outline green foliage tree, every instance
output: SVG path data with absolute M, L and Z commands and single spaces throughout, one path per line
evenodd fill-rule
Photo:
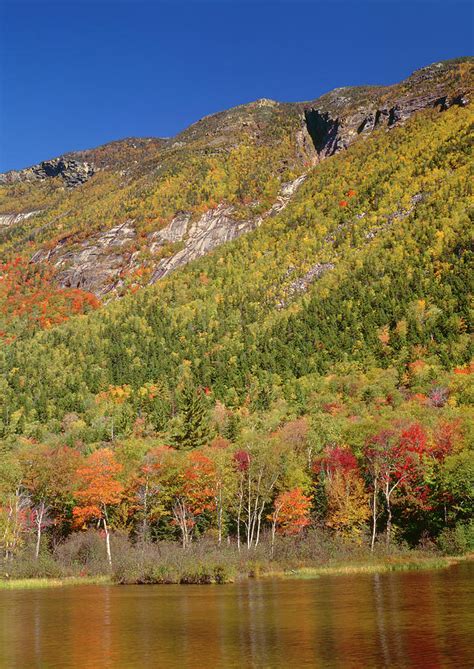
M 186 380 L 180 392 L 178 401 L 179 411 L 178 415 L 172 428 L 171 438 L 174 445 L 181 450 L 189 450 L 201 447 L 210 443 L 214 434 L 210 419 L 208 407 L 202 390 L 193 385 L 189 380 Z

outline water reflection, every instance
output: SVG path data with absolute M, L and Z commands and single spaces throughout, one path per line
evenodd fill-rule
M 471 640 L 474 630 L 473 613 L 471 607 L 474 564 L 463 564 L 448 570 L 367 576 L 337 576 L 304 581 L 252 581 L 226 586 L 74 587 L 48 590 L 0 592 L 0 667 L 7 669 L 30 668 L 65 669 L 73 667 L 83 669 L 227 668 L 236 667 L 342 669 L 455 667 L 461 669 L 474 667 Z
M 390 648 L 388 643 L 385 618 L 387 609 L 390 610 L 387 606 L 384 600 L 384 589 L 381 583 L 380 575 L 376 574 L 373 579 L 375 611 L 375 616 L 377 624 L 378 632 L 379 646 L 382 652 L 385 667 L 391 666 Z M 390 587 L 386 589 L 390 592 Z

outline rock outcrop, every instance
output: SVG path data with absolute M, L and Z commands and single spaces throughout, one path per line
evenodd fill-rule
M 414 73 L 408 80 L 392 87 L 358 87 L 338 88 L 310 103 L 303 104 L 304 122 L 319 158 L 325 158 L 347 147 L 361 135 L 365 135 L 383 127 L 389 129 L 403 123 L 414 114 L 425 109 L 437 109 L 443 112 L 453 106 L 467 106 L 471 100 L 469 90 L 460 82 L 455 86 L 452 81 L 446 81 L 443 76 L 449 69 L 449 63 L 436 63 Z
M 207 253 L 224 243 L 232 240 L 255 227 L 255 223 L 251 221 L 238 221 L 232 218 L 233 208 L 222 204 L 215 209 L 208 211 L 188 227 L 190 214 L 186 220 L 186 215 L 181 214 L 171 222 L 170 226 L 162 231 L 155 233 L 152 248 L 156 250 L 159 239 L 167 240 L 172 233 L 175 241 L 184 241 L 184 247 L 175 254 L 159 261 L 149 283 L 154 283 L 174 270 Z
M 0 229 L 10 227 L 18 224 L 31 217 L 41 213 L 40 210 L 33 211 L 22 213 L 0 214 Z
M 80 185 L 90 179 L 96 171 L 95 166 L 87 162 L 80 162 L 73 159 L 68 159 L 60 157 L 48 161 L 44 161 L 37 165 L 18 171 L 11 171 L 4 174 L 0 174 L 0 184 L 8 184 L 17 182 L 38 180 L 42 181 L 51 178 L 60 177 L 68 188 L 73 188 Z
M 70 237 L 65 237 L 52 249 L 39 251 L 31 258 L 31 262 L 51 262 L 57 269 L 56 281 L 59 286 L 66 288 L 79 288 L 93 293 L 100 297 L 114 289 L 119 281 L 121 272 L 131 264 L 133 252 L 125 248 L 134 240 L 136 235 L 133 222 L 129 221 L 93 237 L 76 247 Z
M 123 276 L 140 267 L 133 243 L 136 239 L 136 232 L 132 220 L 90 237 L 84 242 L 70 235 L 65 236 L 52 248 L 39 250 L 31 257 L 31 262 L 49 262 L 58 270 L 55 279 L 58 285 L 65 288 L 80 288 L 101 297 L 117 290 L 123 283 Z M 245 233 L 258 227 L 267 218 L 275 215 L 283 209 L 306 177 L 302 175 L 294 181 L 284 184 L 277 199 L 271 208 L 263 214 L 253 219 L 240 220 L 236 217 L 234 208 L 227 204 L 221 204 L 214 209 L 209 210 L 193 221 L 191 212 L 179 212 L 167 226 L 148 235 L 144 251 L 148 250 L 152 255 L 160 253 L 168 244 L 180 244 L 180 248 L 158 261 L 151 275 L 150 283 L 154 283 L 176 269 L 208 253 L 220 245 L 233 240 Z
M 299 277 L 290 283 L 284 290 L 285 297 L 277 303 L 277 309 L 284 309 L 292 299 L 308 290 L 309 286 L 327 272 L 335 268 L 335 264 L 331 262 L 324 263 L 315 263 L 303 276 Z M 287 274 L 291 274 L 294 270 L 293 266 L 289 270 Z
M 154 283 L 179 267 L 184 265 L 195 259 L 204 255 L 223 243 L 229 242 L 247 232 L 260 226 L 265 219 L 278 213 L 284 209 L 293 195 L 307 177 L 303 175 L 293 181 L 284 184 L 275 203 L 267 212 L 253 219 L 245 220 L 239 220 L 233 217 L 234 207 L 222 203 L 217 208 L 207 211 L 195 222 L 190 224 L 191 215 L 180 212 L 167 227 L 151 235 L 151 249 L 155 251 L 166 242 L 183 242 L 184 246 L 175 254 L 159 261 L 149 283 Z

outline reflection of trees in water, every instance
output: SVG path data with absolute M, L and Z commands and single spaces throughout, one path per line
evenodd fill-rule
M 390 606 L 390 610 L 392 621 L 391 627 L 392 631 L 392 636 L 396 658 L 398 663 L 402 666 L 405 656 L 402 629 L 403 629 L 402 618 L 403 603 L 400 600 L 400 591 L 397 582 L 396 574 L 389 574 L 385 576 L 388 584 Z
M 273 609 L 275 601 L 268 591 L 267 585 L 260 581 L 249 581 L 238 588 L 238 598 L 239 604 L 240 650 L 242 658 L 248 657 L 251 662 L 251 666 L 265 666 L 265 661 L 272 657 L 276 642 L 275 633 L 275 625 L 270 622 L 274 615 Z
M 35 662 L 39 665 L 41 662 L 42 630 L 42 620 L 40 600 L 41 599 L 35 598 L 34 602 L 33 613 L 33 628 L 34 650 L 34 654 Z
M 447 634 L 445 624 L 449 619 L 453 607 L 459 606 L 456 598 L 450 602 L 451 593 L 446 581 L 448 574 L 444 573 L 444 586 L 442 595 L 437 587 L 437 581 L 440 571 L 404 574 L 404 579 L 400 579 L 399 588 L 404 605 L 403 607 L 404 637 L 406 653 L 411 659 L 413 663 L 417 662 L 419 667 L 439 667 L 450 666 L 447 660 L 451 643 L 455 643 L 455 638 L 451 633 Z M 459 669 L 464 666 L 470 667 L 473 663 L 456 662 L 452 665 Z M 441 647 L 447 641 L 447 652 Z
M 385 588 L 382 587 L 380 574 L 375 574 L 373 580 L 373 586 L 376 620 L 377 624 L 379 647 L 383 657 L 384 665 L 386 668 L 393 666 L 391 659 L 390 646 L 390 641 L 387 634 L 385 617 L 386 615 L 387 604 L 385 601 Z M 390 600 L 387 605 L 390 606 Z
M 221 589 L 216 593 L 217 615 L 217 636 L 219 648 L 219 662 L 222 667 L 231 667 L 236 665 L 235 660 L 239 653 L 239 643 L 240 625 L 239 623 L 240 617 L 238 609 L 238 596 L 234 596 L 234 591 L 227 587 Z
M 308 581 L 251 581 L 223 586 L 190 586 L 122 587 L 82 586 L 47 590 L 2 592 L 0 599 L 0 667 L 78 667 L 85 669 L 139 667 L 143 669 L 216 669 L 238 667 L 336 669 L 433 669 L 450 666 L 460 668 L 473 666 L 469 658 L 472 621 L 469 617 L 472 564 L 464 564 L 449 571 L 325 577 Z
M 102 589 L 103 600 L 102 598 L 103 619 L 102 626 L 99 632 L 103 645 L 103 652 L 106 662 L 110 662 L 113 644 L 113 631 L 115 627 L 113 624 L 111 605 L 111 597 L 110 586 L 104 586 Z
M 383 661 L 383 666 L 389 669 L 396 667 L 401 669 L 415 666 L 433 668 L 445 666 L 446 653 L 441 647 L 446 637 L 446 632 L 439 624 L 447 605 L 439 595 L 435 586 L 437 575 L 434 571 L 423 574 L 375 574 L 372 580 L 374 609 L 377 625 L 377 632 L 378 651 Z

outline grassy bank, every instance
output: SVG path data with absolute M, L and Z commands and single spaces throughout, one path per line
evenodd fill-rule
M 474 560 L 474 554 L 470 554 L 463 556 L 419 557 L 407 559 L 386 558 L 385 560 L 370 563 L 350 564 L 342 564 L 328 566 L 308 567 L 303 567 L 295 569 L 279 571 L 269 571 L 263 574 L 264 577 L 279 578 L 311 579 L 329 575 L 371 574 L 380 573 L 419 570 L 427 570 L 447 568 L 462 561 Z
M 0 590 L 21 589 L 38 589 L 54 587 L 61 587 L 75 585 L 103 585 L 111 583 L 110 576 L 103 575 L 92 577 L 83 577 L 45 578 L 2 579 L 0 579 Z
M 222 584 L 252 578 L 317 578 L 326 575 L 376 573 L 410 570 L 444 568 L 456 562 L 474 558 L 474 553 L 442 551 L 433 545 L 416 548 L 393 544 L 388 550 L 383 542 L 371 553 L 367 544 L 347 541 L 323 531 L 311 531 L 300 539 L 280 537 L 272 554 L 268 538 L 264 537 L 257 547 L 249 550 L 244 546 L 239 551 L 235 543 L 222 543 L 219 547 L 213 538 L 201 538 L 184 551 L 178 543 L 172 541 L 138 544 L 132 544 L 125 536 L 115 535 L 112 542 L 113 568 L 111 573 L 106 559 L 103 539 L 93 532 L 85 533 L 60 545 L 52 552 L 45 551 L 36 561 L 28 550 L 11 561 L 0 563 L 0 589 L 25 588 L 38 588 L 84 584 Z
M 326 576 L 361 574 L 372 574 L 405 571 L 443 569 L 464 561 L 474 560 L 474 553 L 465 556 L 419 557 L 407 560 L 388 558 L 383 561 L 379 560 L 371 563 L 345 564 L 326 566 L 303 567 L 291 569 L 259 569 L 257 574 L 254 569 L 247 573 L 242 573 L 230 578 L 223 569 L 205 569 L 198 567 L 191 573 L 165 577 L 166 573 L 161 566 L 161 576 L 154 579 L 150 578 L 147 582 L 151 584 L 167 583 L 196 584 L 227 583 L 248 578 L 308 579 L 309 580 Z M 23 589 L 37 589 L 78 585 L 100 585 L 121 584 L 117 580 L 113 580 L 109 575 L 89 577 L 84 576 L 57 578 L 37 578 L 0 580 L 0 590 Z M 145 581 L 139 580 L 134 583 Z

